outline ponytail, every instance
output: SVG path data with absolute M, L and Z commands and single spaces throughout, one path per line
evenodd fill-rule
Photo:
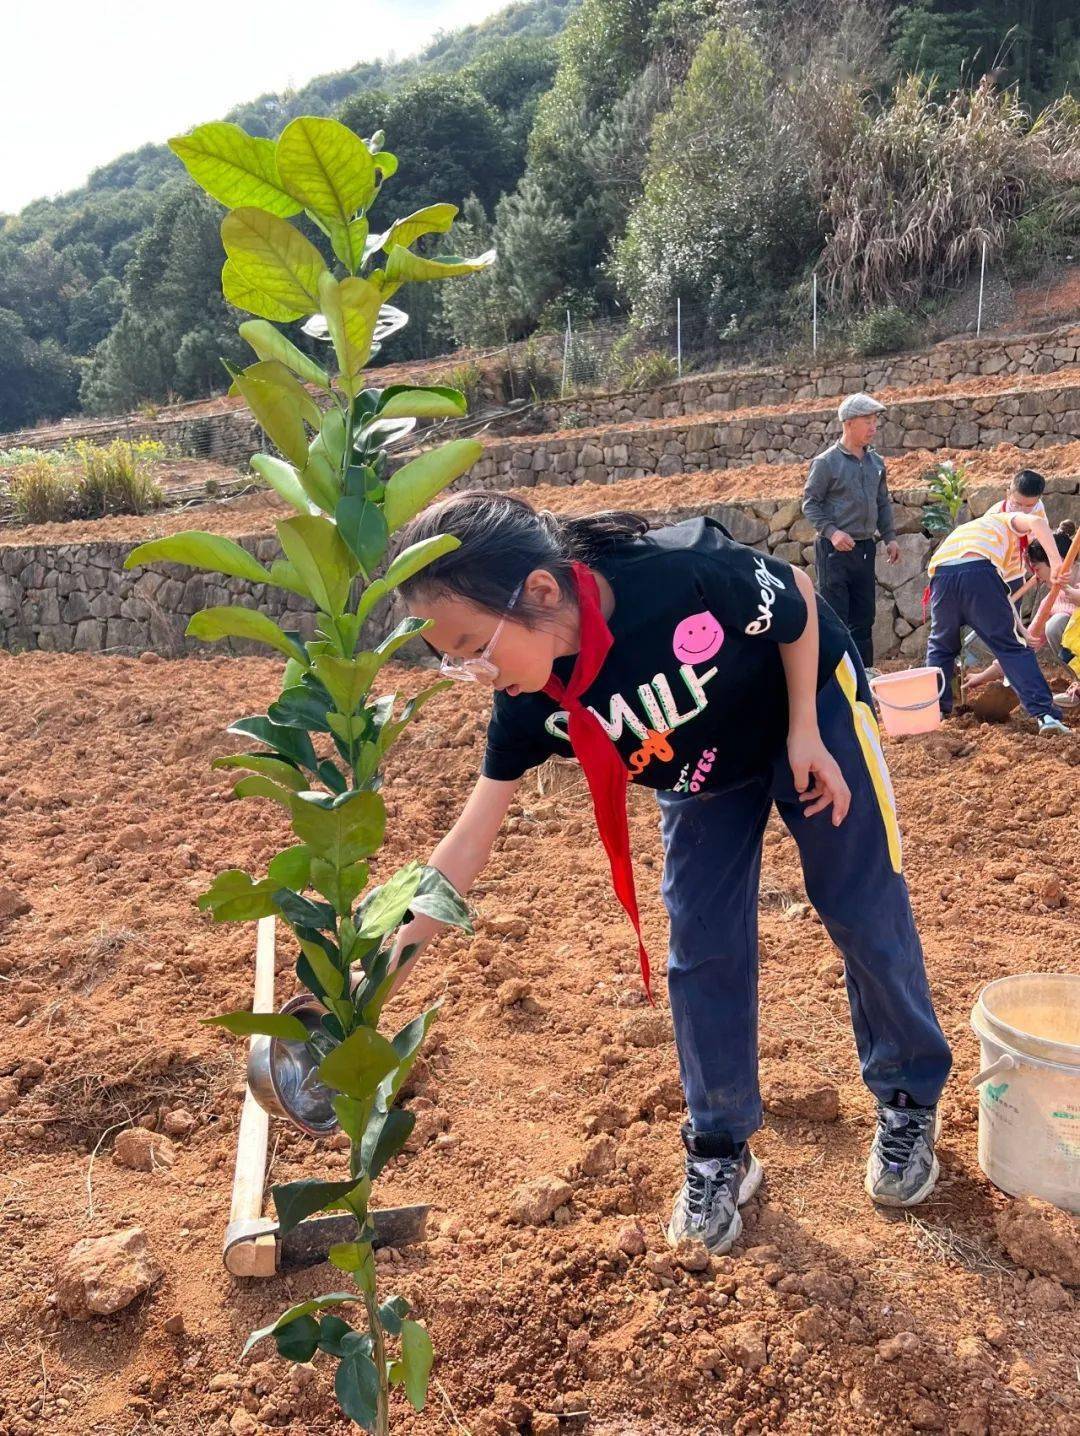
M 544 569 L 554 575 L 566 600 L 576 600 L 571 567 L 575 561 L 590 565 L 623 543 L 636 541 L 648 531 L 648 522 L 640 515 L 615 510 L 581 517 L 563 516 L 539 510 L 516 496 L 468 490 L 432 504 L 406 526 L 398 541 L 397 551 L 435 536 L 450 534 L 460 539 L 458 548 L 434 561 L 401 586 L 403 596 L 446 595 L 460 598 L 493 613 L 504 614 L 516 589 L 534 569 Z M 514 614 L 528 624 L 538 618 L 526 601 L 519 601 Z

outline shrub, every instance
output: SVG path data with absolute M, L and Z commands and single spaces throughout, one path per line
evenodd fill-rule
M 656 387 L 670 382 L 677 377 L 677 365 L 675 359 L 665 352 L 654 349 L 649 349 L 626 361 L 619 370 L 617 376 L 621 388 L 631 390 Z
M 31 524 L 62 521 L 71 516 L 71 509 L 77 490 L 76 480 L 69 472 L 59 468 L 47 455 L 39 455 L 28 462 L 20 462 L 14 469 L 8 481 L 8 492 L 13 505 L 16 518 L 21 522 Z
M 452 369 L 446 376 L 447 383 L 464 394 L 470 410 L 482 397 L 483 373 L 479 365 L 474 361 L 468 361 Z
M 916 342 L 918 335 L 918 323 L 914 316 L 892 305 L 869 311 L 853 323 L 850 332 L 851 344 L 856 353 L 865 356 L 887 355 L 909 347 Z
M 149 471 L 148 462 L 164 454 L 163 446 L 152 441 L 135 441 L 116 440 L 106 446 L 95 446 L 82 441 L 74 446 L 82 471 L 77 490 L 78 515 L 82 517 L 98 517 L 115 513 L 143 514 L 161 505 L 165 494 Z

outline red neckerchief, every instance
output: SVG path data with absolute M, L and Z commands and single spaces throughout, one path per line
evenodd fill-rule
M 553 674 L 542 690 L 565 708 L 568 715 L 568 737 L 583 770 L 590 790 L 598 832 L 608 855 L 614 891 L 635 929 L 645 990 L 651 1003 L 650 961 L 642 940 L 632 864 L 627 813 L 627 770 L 617 748 L 595 715 L 585 708 L 580 698 L 596 678 L 614 641 L 602 612 L 596 579 L 585 565 L 574 561 L 572 571 L 576 587 L 580 621 L 580 646 L 570 678 L 566 684 Z

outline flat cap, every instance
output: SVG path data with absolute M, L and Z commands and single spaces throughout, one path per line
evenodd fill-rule
M 866 393 L 859 392 L 848 396 L 840 403 L 838 410 L 838 417 L 841 422 L 885 411 L 885 406 Z

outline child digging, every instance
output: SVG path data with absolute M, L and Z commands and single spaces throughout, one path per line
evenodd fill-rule
M 997 511 L 955 528 L 933 553 L 929 562 L 931 625 L 926 662 L 942 670 L 944 681 L 941 699 L 942 715 L 950 716 L 953 702 L 952 685 L 955 663 L 962 646 L 962 628 L 971 627 L 993 655 L 1028 714 L 1035 719 L 1041 734 L 1069 733 L 1034 653 L 1027 643 L 1005 576 L 1020 564 L 1021 538 L 1038 541 L 1047 559 L 1049 578 L 1055 579 L 1062 562 L 1047 520 L 1037 514 Z
M 1038 541 L 1029 544 L 1025 559 L 1032 575 L 1031 584 L 1051 585 L 1026 632 L 1028 643 L 1037 650 L 1047 645 L 1054 659 L 1067 669 L 1075 656 L 1063 644 L 1064 633 L 1071 619 L 1080 607 L 1080 588 L 1059 580 L 1051 584 L 1049 557 Z M 1067 554 L 1077 526 L 1066 520 L 1055 530 L 1053 535 L 1058 553 L 1063 560 Z M 966 688 L 971 691 L 1004 676 L 1001 666 L 996 661 L 985 670 L 967 679 Z M 1054 696 L 1059 707 L 1070 708 L 1080 705 L 1080 683 L 1072 682 L 1067 690 Z
M 764 829 L 774 803 L 798 845 L 807 892 L 845 961 L 847 989 L 863 1078 L 877 1102 L 877 1128 L 867 1166 L 866 1189 L 877 1204 L 907 1207 L 925 1199 L 937 1181 L 936 1105 L 952 1060 L 933 1010 L 901 861 L 900 833 L 862 665 L 842 624 L 801 571 L 736 543 L 711 519 L 697 519 L 656 531 L 632 513 L 561 519 L 504 495 L 462 494 L 433 505 L 405 530 L 403 546 L 437 534 L 454 534 L 461 543 L 404 585 L 410 612 L 432 621 L 427 636 L 448 676 L 484 683 L 495 689 L 482 776 L 431 862 L 464 894 L 482 868 L 525 771 L 572 748 L 584 768 L 617 896 L 638 929 L 626 810 L 627 779 L 658 791 L 665 858 L 663 893 L 670 919 L 668 986 L 689 1120 L 682 1127 L 687 1173 L 668 1228 L 668 1240 L 699 1239 L 715 1252 L 726 1252 L 743 1228 L 738 1209 L 757 1189 L 763 1172 L 747 1141 L 762 1124 L 757 1045 L 757 898 Z M 402 929 L 397 950 L 427 941 L 438 924 L 422 915 Z M 639 956 L 648 988 L 648 958 L 638 933 Z

